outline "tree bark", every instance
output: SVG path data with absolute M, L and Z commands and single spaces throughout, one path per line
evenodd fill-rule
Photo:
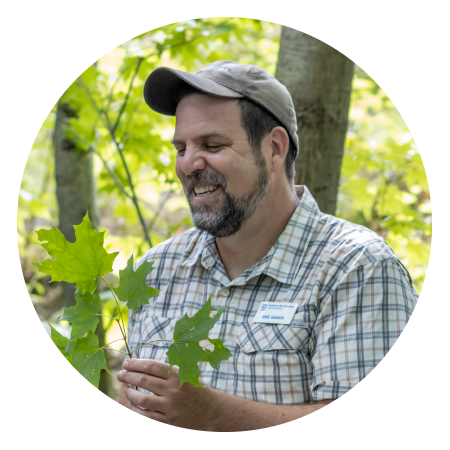
M 75 242 L 74 225 L 80 224 L 87 211 L 94 228 L 98 228 L 99 220 L 96 202 L 96 191 L 93 167 L 93 153 L 85 151 L 78 150 L 75 143 L 66 136 L 64 125 L 68 123 L 69 119 L 76 117 L 76 112 L 69 103 L 58 102 L 53 141 L 55 152 L 55 163 L 56 193 L 59 210 L 59 229 L 69 242 Z M 110 397 L 115 398 L 113 390 L 111 376 L 105 371 L 101 371 L 99 389 Z M 65 306 L 72 306 L 76 303 L 74 295 L 75 289 L 75 283 L 62 282 Z M 105 345 L 105 333 L 102 320 L 100 320 L 96 330 L 100 347 Z M 107 361 L 109 356 L 105 354 Z
M 277 67 L 275 77 L 288 89 L 292 96 L 298 121 L 299 153 L 296 162 L 296 184 L 306 185 L 316 200 L 322 212 L 335 215 L 341 165 L 347 128 L 354 63 L 341 53 L 324 43 L 304 33 L 284 26 L 282 29 Z

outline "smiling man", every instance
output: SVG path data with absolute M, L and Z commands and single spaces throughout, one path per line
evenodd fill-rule
M 117 378 L 123 383 L 119 401 L 129 408 L 149 418 L 186 428 L 215 431 L 234 431 L 256 429 L 279 424 L 307 415 L 346 393 L 375 367 L 394 344 L 409 319 L 417 299 L 409 274 L 386 243 L 372 231 L 321 212 L 306 186 L 294 186 L 294 163 L 298 150 L 296 117 L 291 97 L 285 87 L 259 67 L 220 60 L 193 74 L 166 68 L 156 69 L 147 80 L 143 94 L 149 106 L 160 113 L 177 116 L 173 143 L 177 151 L 176 170 L 189 203 L 195 228 L 160 244 L 145 254 L 141 261 L 158 259 L 146 283 L 162 291 L 134 313 L 130 311 L 129 340 L 134 348 L 151 341 L 161 341 L 140 348 L 136 359 L 127 360 Z M 168 373 L 166 354 L 176 321 L 189 311 L 190 316 L 200 309 L 211 294 L 213 308 L 229 306 L 210 334 L 210 338 L 223 340 L 234 356 L 214 370 L 206 363 L 199 363 L 205 387 L 195 387 L 186 382 L 181 389 L 176 369 Z M 263 314 L 266 309 L 280 311 L 276 316 Z

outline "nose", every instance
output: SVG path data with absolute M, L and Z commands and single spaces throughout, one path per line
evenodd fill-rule
M 183 154 L 178 156 L 177 161 L 177 169 L 181 170 L 184 176 L 193 174 L 198 171 L 204 170 L 206 167 L 206 162 L 201 150 L 197 149 L 192 146 L 187 146 Z

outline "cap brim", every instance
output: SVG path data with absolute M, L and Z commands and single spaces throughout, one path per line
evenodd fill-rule
M 205 77 L 180 71 L 173 69 L 163 67 L 155 70 L 150 74 L 145 83 L 144 88 L 144 99 L 151 109 L 162 114 L 169 115 L 175 115 L 176 110 L 179 100 L 179 91 L 186 83 L 203 92 L 222 97 L 235 98 L 243 98 L 243 95 Z

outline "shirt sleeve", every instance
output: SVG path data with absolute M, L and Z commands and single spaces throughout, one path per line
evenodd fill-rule
M 330 293 L 328 293 L 319 306 L 319 312 L 311 335 L 310 346 L 311 362 L 313 366 L 313 380 L 310 387 L 314 400 L 339 398 L 365 377 L 381 360 L 395 343 L 410 317 L 419 296 L 412 286 L 409 274 L 398 260 L 383 260 L 354 267 L 347 272 Z

